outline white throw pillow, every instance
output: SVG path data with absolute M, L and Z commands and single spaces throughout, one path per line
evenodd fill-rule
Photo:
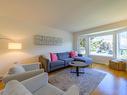
M 8 74 L 18 74 L 26 72 L 25 71 L 25 70 L 22 65 L 18 64 L 17 63 L 14 67 L 10 68 Z
M 19 82 L 15 80 L 11 80 L 13 81 L 8 82 L 6 85 L 2 95 L 32 95 L 30 91 L 29 91 Z
M 79 88 L 75 85 L 74 85 L 68 89 L 69 90 L 62 95 L 79 95 Z

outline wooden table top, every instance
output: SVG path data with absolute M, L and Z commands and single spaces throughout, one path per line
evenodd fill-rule
M 70 63 L 71 66 L 78 67 L 85 67 L 89 65 L 84 62 L 76 61 L 72 61 L 74 62 Z

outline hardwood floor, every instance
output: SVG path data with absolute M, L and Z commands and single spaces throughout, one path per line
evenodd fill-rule
M 99 85 L 94 91 L 91 95 L 127 95 L 127 72 L 113 70 L 108 67 L 109 66 L 97 64 L 93 64 L 92 67 L 92 68 L 102 72 L 108 73 L 107 74 L 106 76 Z M 0 89 L 1 89 L 3 88 L 3 84 L 0 83 Z M 60 71 L 55 71 L 57 72 L 53 72 L 48 75 L 50 75 L 54 73 L 55 73 Z
M 108 73 L 107 74 L 106 76 L 103 80 L 95 90 L 92 94 L 93 95 L 127 95 L 127 72 L 122 71 L 118 71 L 110 69 L 108 66 L 104 65 L 93 64 L 93 65 L 92 69 L 93 68 L 102 72 Z

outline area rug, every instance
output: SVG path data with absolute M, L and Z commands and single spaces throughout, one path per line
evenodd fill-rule
M 64 91 L 67 91 L 69 87 L 70 87 L 74 84 L 78 86 L 80 91 L 80 95 L 90 95 L 95 89 L 103 79 L 106 75 L 106 74 L 95 70 L 91 68 L 86 68 L 82 70 L 86 73 L 82 74 L 79 74 L 81 75 L 77 77 L 75 73 L 70 73 L 71 70 L 69 69 L 64 70 L 54 74 L 50 76 L 49 77 L 49 83 L 50 83 L 55 86 L 59 88 Z

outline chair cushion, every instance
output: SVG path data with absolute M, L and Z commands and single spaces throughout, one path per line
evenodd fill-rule
M 60 60 L 58 60 L 54 62 L 50 62 L 51 67 L 62 65 L 64 65 L 64 61 Z
M 75 85 L 74 85 L 68 89 L 69 90 L 62 95 L 79 95 L 79 88 Z
M 8 82 L 6 85 L 4 90 L 3 91 L 2 95 L 32 95 L 32 93 L 25 88 L 21 83 L 15 80 L 11 80 L 13 81 Z
M 34 91 L 33 95 L 63 95 L 65 93 L 63 91 L 50 84 L 47 85 L 39 89 L 35 92 Z
M 40 74 L 31 78 L 25 80 L 21 82 L 28 90 L 32 93 L 36 91 L 42 87 L 43 87 L 48 84 L 48 74 L 47 73 L 43 73 L 41 74 Z
M 58 60 L 58 58 L 56 54 L 54 53 L 50 53 L 51 62 L 52 60 L 53 62 Z
M 8 74 L 18 74 L 26 72 L 25 71 L 25 70 L 22 65 L 18 64 L 17 63 L 14 67 L 10 68 Z
M 84 56 L 86 57 L 75 57 L 74 60 L 77 61 L 85 62 L 87 64 L 91 64 L 93 62 L 92 58 L 88 57 Z
M 68 52 L 65 52 L 61 53 L 57 53 L 58 59 L 60 60 L 64 59 L 69 58 L 69 53 Z

